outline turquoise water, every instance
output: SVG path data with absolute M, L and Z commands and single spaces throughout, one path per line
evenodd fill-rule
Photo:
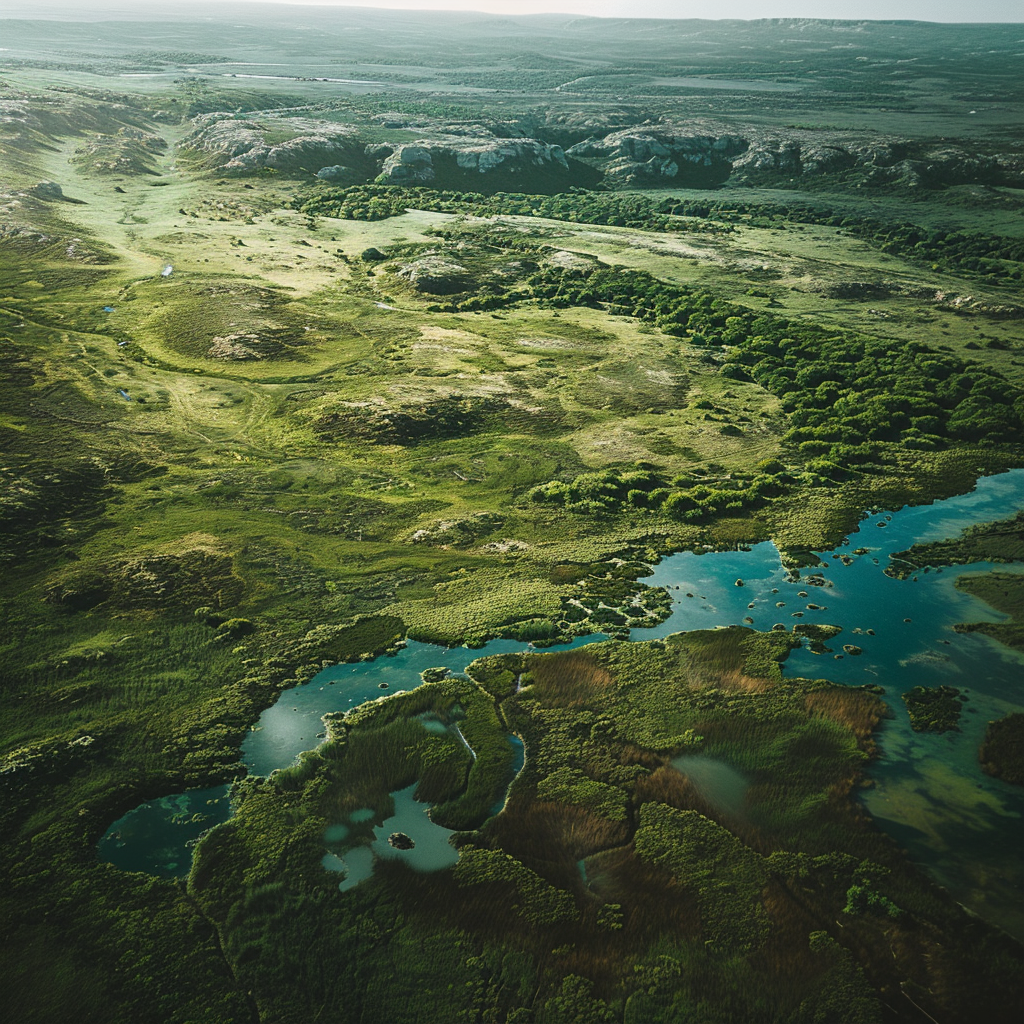
M 1024 659 L 981 635 L 957 635 L 950 627 L 964 621 L 1000 621 L 1002 617 L 987 605 L 954 589 L 956 576 L 991 569 L 1024 571 L 1024 566 L 980 565 L 920 572 L 903 582 L 884 575 L 889 554 L 917 543 L 955 536 L 966 526 L 1008 517 L 1024 505 L 1024 470 L 981 479 L 974 492 L 929 505 L 867 515 L 853 534 L 795 579 L 783 568 L 777 549 L 769 542 L 741 551 L 676 554 L 662 560 L 644 582 L 667 587 L 674 600 L 671 616 L 656 628 L 633 630 L 631 640 L 651 639 L 686 630 L 745 624 L 761 630 L 810 622 L 840 625 L 845 631 L 828 645 L 833 652 L 819 655 L 801 648 L 786 662 L 786 674 L 826 678 L 852 685 L 880 683 L 893 715 L 879 734 L 883 757 L 870 769 L 875 785 L 862 798 L 877 822 L 962 902 L 1016 934 L 1024 937 L 1024 792 L 981 774 L 976 754 L 987 721 L 1024 707 Z M 442 664 L 459 674 L 478 656 L 527 650 L 527 644 L 497 639 L 480 648 L 446 648 L 411 641 L 394 655 L 326 669 L 305 686 L 288 691 L 262 715 L 243 745 L 241 757 L 252 773 L 264 775 L 291 764 L 299 753 L 318 745 L 325 731 L 320 716 L 419 685 L 422 670 Z M 115 823 L 100 843 L 100 857 L 127 869 L 167 875 L 186 875 L 191 855 L 185 844 L 230 813 L 224 803 L 205 804 L 227 792 L 224 787 L 146 803 Z M 900 694 L 917 685 L 955 684 L 969 697 L 959 734 L 913 734 Z M 362 871 L 371 872 L 373 846 L 344 854 L 345 885 Z M 204 822 L 191 822 L 187 809 L 199 807 L 217 812 Z M 603 641 L 599 634 L 551 650 Z M 843 644 L 856 644 L 860 655 L 844 654 Z
M 980 480 L 975 492 L 927 505 L 869 515 L 838 548 L 821 554 L 822 565 L 803 569 L 799 581 L 790 581 L 773 544 L 759 544 L 749 551 L 699 555 L 684 552 L 664 559 L 644 582 L 668 587 L 675 603 L 670 618 L 652 630 L 634 630 L 633 640 L 719 625 L 747 624 L 761 630 L 807 622 L 841 625 L 845 631 L 827 644 L 833 652 L 817 656 L 806 647 L 793 652 L 785 664 L 786 675 L 825 678 L 849 685 L 880 684 L 894 718 L 884 723 L 879 738 L 882 756 L 869 770 L 874 784 L 861 798 L 877 823 L 962 903 L 1024 940 L 1024 791 L 980 772 L 977 755 L 988 721 L 1024 708 L 1024 658 L 983 635 L 953 633 L 954 623 L 1006 620 L 988 605 L 954 588 L 957 577 L 992 570 L 1024 572 L 1024 564 L 981 564 L 920 571 L 905 581 L 885 575 L 889 554 L 919 543 L 956 536 L 964 527 L 1007 517 L 1024 506 L 1024 470 Z M 901 694 L 916 686 L 945 684 L 955 685 L 969 698 L 957 732 L 938 735 L 912 732 Z M 859 655 L 844 654 L 844 643 L 862 648 Z M 822 587 L 806 582 L 811 573 L 821 574 Z
M 489 812 L 492 816 L 501 812 L 508 798 L 508 794 L 512 785 L 524 766 L 526 754 L 525 745 L 520 737 L 511 733 L 507 738 L 512 750 L 512 758 L 510 768 L 510 780 L 501 799 L 497 801 L 490 807 Z
M 301 752 L 318 746 L 324 735 L 323 715 L 329 712 L 344 712 L 369 700 L 415 688 L 422 683 L 420 673 L 428 668 L 445 665 L 453 675 L 463 673 L 471 662 L 482 656 L 528 650 L 526 643 L 510 640 L 494 640 L 479 648 L 457 647 L 451 648 L 411 641 L 395 653 L 366 662 L 336 665 L 325 669 L 306 685 L 286 691 L 275 705 L 265 710 L 242 746 L 242 759 L 251 772 L 264 776 L 276 769 L 289 766 Z M 602 635 L 581 637 L 570 644 L 548 648 L 552 650 L 565 650 L 604 640 Z

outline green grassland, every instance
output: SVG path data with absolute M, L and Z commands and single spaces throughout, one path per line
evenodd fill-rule
M 96 860 L 94 843 L 116 817 L 147 798 L 240 778 L 239 742 L 262 709 L 327 665 L 389 650 L 403 637 L 457 645 L 502 636 L 542 642 L 656 622 L 668 612 L 665 594 L 638 582 L 662 554 L 774 540 L 792 565 L 839 541 L 868 507 L 893 507 L 967 491 L 980 475 L 1024 464 L 1024 337 L 1012 285 L 990 269 L 938 261 L 787 210 L 792 200 L 1003 239 L 1015 234 L 1001 210 L 1019 189 L 962 185 L 914 197 L 892 188 L 866 198 L 847 181 L 833 195 L 779 187 L 657 191 L 654 202 L 715 198 L 777 207 L 777 215 L 648 216 L 632 225 L 517 214 L 475 200 L 450 206 L 405 196 L 380 220 L 328 216 L 308 201 L 332 194 L 306 170 L 220 175 L 181 147 L 196 115 L 216 110 L 267 112 L 266 143 L 288 142 L 274 109 L 356 126 L 367 145 L 415 141 L 423 124 L 480 121 L 570 146 L 601 125 L 708 111 L 781 125 L 812 116 L 802 94 L 700 92 L 669 93 L 625 60 L 630 82 L 554 94 L 582 71 L 538 52 L 514 65 L 430 67 L 414 18 L 401 60 L 390 41 L 312 69 L 290 29 L 272 44 L 227 31 L 216 49 L 182 26 L 143 27 L 139 53 L 108 41 L 84 48 L 63 24 L 44 48 L 28 22 L 11 27 L 0 97 L 17 115 L 0 124 L 0 708 L 4 792 L 4 961 L 15 993 L 3 1012 L 10 1021 L 84 1021 L 518 1020 L 834 1019 L 839 998 L 853 1020 L 962 1019 L 971 1005 L 1008 1020 L 1019 950 L 930 887 L 855 811 L 849 795 L 871 753 L 878 709 L 872 696 L 778 676 L 785 639 L 729 631 L 474 668 L 472 680 L 441 681 L 332 725 L 334 742 L 275 779 L 238 782 L 239 816 L 204 842 L 188 885 L 121 872 Z M 460 837 L 460 868 L 425 877 L 384 865 L 371 883 L 342 896 L 319 865 L 324 821 L 363 805 L 386 817 L 390 791 L 415 782 Z M 758 820 L 723 820 L 668 762 L 699 749 L 745 773 L 766 797 Z M 919 102 L 927 129 L 995 146 L 1009 115 L 992 99 L 970 123 L 942 88 Z M 859 83 L 828 120 L 883 132 L 897 116 L 872 98 L 883 71 L 854 68 Z M 844 420 L 830 410 L 842 390 L 850 409 L 874 374 L 910 404 Z M 295 67 L 281 81 L 222 78 L 222 55 Z M 508 782 L 506 731 L 525 738 L 529 759 L 501 815 L 486 816 Z M 424 712 L 461 721 L 478 761 L 413 720 Z M 940 415 L 919 405 L 923 362 L 953 380 Z M 826 364 L 837 339 L 866 362 L 841 381 Z M 976 67 L 978 88 L 1006 88 L 1000 57 Z M 674 75 L 723 74 L 718 46 Z M 314 76 L 390 81 L 386 88 L 299 80 Z M 882 352 L 912 352 L 918 365 L 888 364 Z M 494 904 L 519 908 L 492 926 Z

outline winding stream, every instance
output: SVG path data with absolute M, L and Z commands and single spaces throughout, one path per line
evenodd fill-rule
M 794 581 L 785 572 L 777 549 L 768 541 L 745 551 L 676 554 L 661 561 L 645 582 L 670 589 L 673 613 L 655 628 L 632 630 L 631 640 L 652 639 L 680 631 L 741 624 L 765 631 L 775 624 L 824 623 L 842 626 L 845 632 L 829 643 L 834 652 L 817 656 L 805 648 L 792 652 L 784 670 L 793 675 L 825 678 L 851 685 L 881 683 L 894 716 L 879 733 L 883 756 L 870 769 L 874 784 L 861 798 L 879 824 L 961 902 L 984 917 L 1024 939 L 1024 791 L 982 774 L 976 755 L 988 721 L 1024 707 L 1024 658 L 980 634 L 954 634 L 953 623 L 1005 619 L 984 603 L 954 588 L 957 576 L 991 570 L 1024 571 L 1024 566 L 977 564 L 921 572 L 904 582 L 884 575 L 889 554 L 917 543 L 954 537 L 967 526 L 1008 517 L 1024 506 L 1024 469 L 980 480 L 972 493 L 895 512 L 866 515 L 857 530 Z M 323 735 L 322 715 L 420 684 L 419 672 L 440 664 L 459 674 L 478 656 L 527 650 L 526 643 L 497 639 L 478 649 L 440 647 L 411 641 L 395 655 L 327 668 L 305 686 L 284 692 L 275 705 L 264 712 L 242 746 L 242 759 L 251 772 L 262 775 L 291 764 L 299 753 L 317 746 Z M 122 868 L 171 877 L 188 874 L 191 845 L 204 830 L 230 817 L 226 786 L 149 801 L 115 822 L 98 844 L 100 857 Z M 968 698 L 959 733 L 914 734 L 900 695 L 916 685 L 955 684 Z M 606 639 L 597 634 L 547 650 L 562 650 Z M 843 644 L 856 644 L 862 654 L 843 654 Z M 351 852 L 346 861 L 352 881 Z

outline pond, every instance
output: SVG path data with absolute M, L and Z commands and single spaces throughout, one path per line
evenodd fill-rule
M 746 777 L 730 765 L 716 758 L 701 754 L 679 756 L 671 761 L 672 767 L 686 775 L 697 792 L 713 810 L 728 819 L 741 819 L 746 817 L 745 804 L 749 782 Z
M 830 653 L 814 654 L 806 647 L 792 653 L 784 669 L 788 675 L 819 677 L 854 686 L 878 682 L 895 717 L 884 724 L 879 737 L 883 756 L 870 768 L 875 783 L 862 797 L 878 824 L 970 909 L 1024 938 L 1024 791 L 984 775 L 977 766 L 977 750 L 988 721 L 1024 707 L 1024 658 L 979 634 L 953 633 L 957 621 L 1001 621 L 1005 617 L 954 587 L 957 576 L 992 569 L 1024 571 L 1024 566 L 982 565 L 923 571 L 904 581 L 885 575 L 889 554 L 915 544 L 955 536 L 965 527 L 1007 517 L 1024 506 L 1024 469 L 979 480 L 975 492 L 927 505 L 874 513 L 832 551 L 821 553 L 822 565 L 802 570 L 797 579 L 785 571 L 777 549 L 770 542 L 742 550 L 668 556 L 644 579 L 649 585 L 666 587 L 673 598 L 672 614 L 656 628 L 632 630 L 631 640 L 647 640 L 686 630 L 748 624 L 759 631 L 798 623 L 836 624 L 845 632 L 829 643 Z M 454 674 L 484 655 L 528 650 L 523 642 L 496 639 L 481 648 L 444 648 L 412 641 L 393 655 L 324 669 L 308 685 L 287 691 L 264 712 L 243 745 L 242 759 L 251 772 L 264 776 L 319 744 L 326 712 L 344 711 L 365 701 L 420 685 L 420 671 L 444 664 Z M 112 825 L 100 843 L 100 857 L 130 870 L 187 875 L 190 860 L 188 845 L 197 834 L 228 815 L 223 798 L 227 787 L 145 803 Z M 955 684 L 968 697 L 959 732 L 939 735 L 913 733 L 900 694 L 917 685 Z M 724 774 L 695 784 L 711 787 L 708 799 L 727 799 Z M 552 648 L 553 651 L 603 641 L 601 634 Z M 346 853 L 347 882 L 357 870 Z M 855 644 L 861 654 L 844 653 L 843 644 Z M 192 814 L 211 813 L 211 819 L 193 822 Z
M 338 889 L 345 892 L 372 876 L 374 859 L 398 859 L 416 871 L 430 872 L 454 865 L 458 858 L 458 853 L 448 840 L 455 832 L 434 823 L 429 816 L 429 806 L 414 799 L 416 784 L 391 793 L 394 803 L 394 814 L 373 827 L 373 841 L 368 844 L 355 846 L 340 853 L 328 852 L 321 862 L 327 870 L 345 872 Z M 328 826 L 324 838 L 328 847 L 343 844 L 349 835 L 348 824 Z M 413 842 L 411 848 L 403 849 L 391 845 L 388 838 L 398 832 Z M 367 820 L 366 813 L 357 811 L 347 819 L 354 825 Z
M 227 785 L 200 790 L 195 790 L 146 802 L 130 811 L 112 825 L 100 841 L 98 847 L 100 858 L 124 870 L 140 871 L 163 877 L 178 877 L 187 875 L 191 864 L 192 848 L 202 834 L 215 825 L 228 820 L 231 814 Z

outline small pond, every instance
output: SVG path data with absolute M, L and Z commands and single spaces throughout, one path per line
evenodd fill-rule
M 719 759 L 701 754 L 680 756 L 670 761 L 673 767 L 687 776 L 696 791 L 714 811 L 722 814 L 726 818 L 738 819 L 746 817 L 745 804 L 749 782 L 739 771 Z
M 340 891 L 347 891 L 372 875 L 374 858 L 399 860 L 418 871 L 431 872 L 453 865 L 458 859 L 458 853 L 448 842 L 454 832 L 434 823 L 429 816 L 430 808 L 412 797 L 417 786 L 413 785 L 391 793 L 394 803 L 394 814 L 373 828 L 374 839 L 370 844 L 355 846 L 341 853 L 327 852 L 321 863 L 330 871 L 346 872 L 339 884 Z M 344 844 L 350 833 L 349 825 L 340 824 L 327 827 L 324 838 L 328 846 Z M 402 849 L 392 846 L 387 839 L 394 833 L 402 833 L 413 842 L 412 849 Z M 373 811 L 368 809 L 349 816 L 349 824 L 356 825 L 373 817 Z

